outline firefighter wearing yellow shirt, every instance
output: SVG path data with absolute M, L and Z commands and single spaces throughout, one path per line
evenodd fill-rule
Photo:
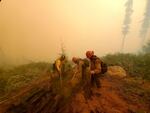
M 60 58 L 56 59 L 55 63 L 54 64 L 54 72 L 57 73 L 58 76 L 60 77 L 62 73 L 62 67 L 64 62 L 66 58 L 65 55 L 62 55 Z

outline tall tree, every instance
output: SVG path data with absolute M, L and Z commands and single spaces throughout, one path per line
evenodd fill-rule
M 121 48 L 121 52 L 123 52 L 124 48 L 125 40 L 126 37 L 129 32 L 131 22 L 131 18 L 133 11 L 132 7 L 133 9 L 133 0 L 128 0 L 125 4 L 126 9 L 125 12 L 125 16 L 123 26 L 122 32 L 123 36 Z
M 141 28 L 140 32 L 140 36 L 142 40 L 141 44 L 143 44 L 140 46 L 143 46 L 145 40 L 149 29 L 150 27 L 150 0 L 147 0 L 146 5 L 145 12 L 144 13 L 144 17 Z

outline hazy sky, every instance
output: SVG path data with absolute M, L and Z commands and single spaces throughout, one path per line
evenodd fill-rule
M 61 39 L 62 39 L 69 57 L 78 56 L 85 57 L 85 51 L 90 49 L 95 51 L 95 52 L 99 57 L 108 53 L 114 53 L 120 51 L 121 44 L 122 38 L 122 29 L 125 12 L 124 3 L 125 5 L 126 0 L 3 0 L 0 4 L 0 47 L 2 47 L 6 54 L 17 60 L 19 59 L 40 60 L 51 61 L 59 55 L 60 51 Z M 145 10 L 145 6 L 146 0 L 134 0 L 133 6 L 134 12 L 132 16 L 132 21 L 129 34 L 126 39 L 125 46 L 125 52 L 134 52 L 138 49 L 140 41 L 139 35 L 139 31 L 141 26 L 141 22 L 143 19 L 143 14 Z

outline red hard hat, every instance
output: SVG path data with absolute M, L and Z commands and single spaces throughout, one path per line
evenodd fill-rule
M 87 51 L 86 54 L 87 58 L 90 58 L 94 55 L 94 51 Z

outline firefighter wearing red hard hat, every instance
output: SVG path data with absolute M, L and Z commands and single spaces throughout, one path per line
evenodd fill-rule
M 101 62 L 100 58 L 98 58 L 95 54 L 94 56 L 94 51 L 88 51 L 86 52 L 86 56 L 89 60 L 90 58 L 90 67 L 91 81 L 92 87 L 95 83 L 98 89 L 99 88 L 101 87 L 101 82 L 100 84 L 99 78 L 101 74 Z

